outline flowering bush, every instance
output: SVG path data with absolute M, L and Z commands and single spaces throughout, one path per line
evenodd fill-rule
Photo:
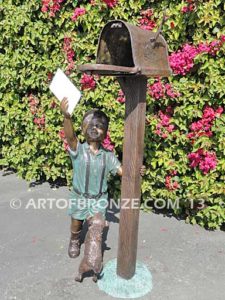
M 63 118 L 57 101 L 49 90 L 49 84 L 57 68 L 62 68 L 76 85 L 82 90 L 83 95 L 73 115 L 74 128 L 79 138 L 83 140 L 80 128 L 82 117 L 85 111 L 94 107 L 101 109 L 110 117 L 109 132 L 103 146 L 116 152 L 122 159 L 122 150 L 125 98 L 115 77 L 83 75 L 77 71 L 77 65 L 95 61 L 98 38 L 102 28 L 110 19 L 123 19 L 144 29 L 156 32 L 162 19 L 163 8 L 167 6 L 166 17 L 162 30 L 169 47 L 169 61 L 174 75 L 168 78 L 150 78 L 148 83 L 144 163 L 148 170 L 142 181 L 142 201 L 161 199 L 173 201 L 179 200 L 179 208 L 174 208 L 174 213 L 184 215 L 187 221 L 214 229 L 220 227 L 225 221 L 224 205 L 225 201 L 225 122 L 224 106 L 225 102 L 224 75 L 225 25 L 223 20 L 224 10 L 223 1 L 165 0 L 160 1 L 108 0 L 66 1 L 58 0 L 28 1 L 16 0 L 3 3 L 0 10 L 1 36 L 0 56 L 1 60 L 0 85 L 0 137 L 0 162 L 1 168 L 13 167 L 20 176 L 29 180 L 66 178 L 71 185 L 72 167 L 67 152 L 68 147 L 62 127 Z M 119 193 L 120 181 L 115 177 L 110 184 L 110 191 L 116 199 Z
M 177 52 L 172 53 L 169 58 L 170 65 L 175 74 L 185 75 L 193 68 L 194 64 L 194 58 L 198 55 L 204 53 L 208 53 L 212 55 L 213 56 L 215 56 L 220 49 L 224 43 L 225 37 L 224 35 L 221 35 L 219 39 L 220 40 L 215 40 L 209 43 L 208 42 L 204 43 L 201 43 L 197 46 L 186 44 L 182 47 L 182 49 L 177 51 Z

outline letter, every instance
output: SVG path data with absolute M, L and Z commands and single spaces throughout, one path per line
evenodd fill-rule
M 56 203 L 56 207 L 59 209 L 63 209 L 67 208 L 67 200 L 65 199 L 57 199 Z M 60 202 L 64 202 L 64 206 L 60 206 L 59 204 Z
M 29 199 L 28 203 L 26 205 L 25 209 L 27 209 L 31 206 L 34 208 L 32 209 L 37 209 L 36 204 L 35 206 L 35 202 L 33 198 Z
M 156 199 L 154 203 L 155 208 L 160 209 L 162 209 L 166 207 L 166 201 L 163 199 Z M 162 203 L 164 204 L 159 206 L 157 203 L 158 202 L 164 202 Z
M 53 198 L 47 198 L 46 200 L 50 202 L 49 209 L 52 209 L 53 207 L 53 201 L 55 201 L 55 199 Z
M 178 197 L 174 202 L 172 199 L 168 199 L 167 202 L 167 209 L 171 209 L 169 208 L 176 209 L 174 208 L 179 209 L 180 208 L 179 201 Z
M 140 199 L 138 198 L 133 198 L 132 201 L 132 209 L 139 209 L 139 205 Z
M 42 209 L 40 208 L 45 209 L 46 209 L 46 205 L 45 207 L 46 203 L 46 199 L 44 198 L 39 198 L 38 201 L 38 209 Z

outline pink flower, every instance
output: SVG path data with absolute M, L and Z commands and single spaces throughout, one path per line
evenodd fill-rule
M 199 54 L 200 53 L 205 53 L 203 52 L 207 53 L 212 54 L 210 55 L 215 56 L 222 46 L 222 44 L 223 44 L 225 40 L 225 36 L 221 35 L 220 40 L 215 40 L 210 43 L 200 43 L 198 47 Z
M 73 70 L 75 65 L 75 63 L 76 62 L 72 61 L 68 63 L 70 64 L 67 65 L 66 72 L 65 70 L 66 75 L 70 75 L 71 74 L 71 70 Z
M 75 65 L 74 60 L 75 53 L 73 49 L 72 48 L 72 39 L 68 37 L 65 36 L 64 39 L 63 50 L 65 54 L 68 65 L 67 64 L 66 74 L 70 76 L 71 70 L 73 70 Z
M 170 55 L 169 58 L 170 65 L 172 69 L 175 74 L 184 75 L 185 75 L 191 70 L 194 65 L 194 61 L 193 61 L 197 54 L 199 53 L 197 48 L 188 44 L 185 44 L 182 49 L 175 52 Z
M 45 118 L 44 114 L 41 118 L 35 117 L 33 121 L 37 126 L 38 124 L 38 128 L 41 129 L 45 124 Z
M 219 107 L 215 112 L 217 116 L 220 116 L 223 112 L 223 108 L 221 107 Z
M 183 8 L 182 6 L 181 12 L 183 13 L 187 13 L 189 10 L 188 6 L 184 6 Z
M 103 142 L 102 141 L 102 146 L 106 149 L 110 151 L 113 151 L 115 147 L 115 146 L 112 142 L 111 140 L 109 131 L 108 130 L 107 135 Z
M 195 7 L 193 4 L 190 4 L 189 7 L 189 11 L 193 11 Z
M 164 139 L 166 139 L 168 136 L 168 134 L 166 133 L 164 133 L 160 136 Z
M 190 4 L 187 6 L 182 7 L 181 12 L 184 13 L 190 12 L 194 10 L 195 6 L 193 3 L 193 1 L 189 0 L 191 1 L 186 1 Z
M 61 3 L 65 0 L 42 0 L 42 6 L 41 11 L 44 12 L 48 12 L 49 10 L 49 15 L 50 17 L 54 17 L 56 12 L 60 10 L 60 3 Z
M 105 3 L 106 3 L 109 8 L 113 8 L 115 5 L 116 7 L 116 5 L 118 1 L 119 0 L 101 0 Z
M 34 96 L 31 94 L 29 96 L 29 105 L 30 111 L 34 116 L 37 112 L 38 110 L 37 107 L 38 103 L 39 105 L 39 100 Z
M 32 106 L 37 106 L 39 104 L 39 100 L 34 96 L 31 94 L 29 96 L 29 105 Z
M 223 110 L 222 106 L 217 109 L 216 110 L 208 106 L 206 106 L 203 111 L 203 114 L 202 119 L 192 123 L 190 126 L 190 128 L 192 132 L 187 135 L 188 138 L 191 139 L 202 136 L 206 136 L 210 137 L 212 136 L 212 132 L 211 129 L 213 125 L 213 123 L 216 117 L 218 117 L 222 114 Z
M 139 20 L 139 24 L 140 28 L 144 29 L 145 30 L 151 30 L 155 28 L 156 26 L 156 25 L 155 21 L 151 19 L 153 15 L 153 11 L 152 9 L 148 9 L 144 11 L 143 11 L 140 13 L 142 17 Z
M 217 160 L 216 155 L 215 153 L 205 152 L 204 158 L 200 161 L 199 165 L 199 169 L 204 172 L 202 173 L 205 174 L 206 174 L 211 170 L 215 169 L 217 164 Z
M 170 132 L 171 133 L 174 129 L 175 126 L 171 124 L 167 127 L 168 132 Z
M 47 12 L 48 10 L 48 6 L 43 5 L 41 9 L 42 12 Z
M 69 145 L 66 139 L 64 129 L 61 129 L 58 133 L 58 134 L 60 138 L 63 142 L 63 146 L 65 151 L 68 151 L 69 147 Z
M 172 88 L 171 84 L 167 84 L 169 83 L 165 84 L 165 88 L 166 94 L 167 96 L 173 99 L 180 96 L 180 93 L 176 92 L 174 92 L 174 90 Z
M 206 106 L 203 112 L 203 117 L 204 119 L 208 119 L 209 121 L 213 121 L 215 118 L 215 114 L 214 109 L 208 106 Z
M 65 139 L 65 133 L 63 129 L 62 128 L 59 132 L 59 136 L 61 139 Z
M 96 83 L 93 76 L 89 75 L 88 75 L 84 73 L 82 76 L 81 80 L 80 81 L 81 85 L 81 89 L 83 90 L 87 89 L 94 90 L 96 86 Z
M 161 121 L 162 126 L 168 126 L 170 121 L 170 117 L 162 112 L 163 111 L 159 111 L 159 114 Z
M 175 190 L 179 188 L 180 187 L 179 183 L 175 181 L 174 183 L 173 181 L 173 187 L 172 185 L 173 190 Z
M 162 126 L 161 122 L 160 124 L 159 122 L 156 127 L 158 129 L 160 129 Z
M 158 130 L 155 130 L 155 134 L 159 135 L 160 137 L 162 134 L 162 133 L 160 129 L 156 129 Z M 159 125 L 158 123 L 157 126 Z
M 165 181 L 165 187 L 166 185 L 167 189 L 170 189 L 170 184 L 171 186 L 170 180 L 171 182 L 171 176 L 166 176 Z
M 172 116 L 174 111 L 172 107 L 173 106 L 167 106 L 166 110 L 164 111 L 168 114 L 166 115 Z
M 40 124 L 43 125 L 45 124 L 45 117 L 43 116 L 38 120 L 40 120 Z
M 200 43 L 198 46 L 198 52 L 201 53 L 205 53 L 203 52 L 208 53 L 210 52 L 210 45 L 209 47 L 208 43 Z
M 73 13 L 72 18 L 71 16 L 72 21 L 76 21 L 78 17 L 84 15 L 86 13 L 86 9 L 84 8 L 76 8 Z
M 163 85 L 162 84 L 160 80 L 157 81 L 153 84 L 152 85 L 148 85 L 149 94 L 154 98 L 158 100 L 158 99 L 163 98 L 165 94 Z
M 175 170 L 170 170 L 170 175 L 174 176 L 177 175 L 177 171 Z
M 72 39 L 68 37 L 64 37 L 64 39 L 63 50 L 66 55 L 66 57 L 68 61 L 69 62 L 73 62 L 73 59 L 75 55 L 75 53 L 72 48 L 71 43 L 72 45 Z
M 164 139 L 166 139 L 168 137 L 169 133 L 170 133 L 174 130 L 175 126 L 172 124 L 170 124 L 170 122 L 171 116 L 173 111 L 171 107 L 168 107 L 168 114 L 165 114 L 161 111 L 158 112 L 159 118 L 160 119 L 158 125 L 157 123 L 155 133 Z
M 172 177 L 168 175 L 167 175 L 165 179 L 165 185 L 167 189 L 172 191 L 178 189 L 180 186 L 178 182 L 176 181 L 172 181 Z
M 63 142 L 64 150 L 67 151 L 68 151 L 69 147 L 69 145 L 66 139 L 65 138 Z
M 190 161 L 190 167 L 193 168 L 194 168 L 199 165 L 200 162 L 202 157 L 203 151 L 204 150 L 200 149 L 198 151 L 190 153 L 189 155 L 188 153 L 188 158 Z
M 159 78 L 156 82 L 151 85 L 148 85 L 148 91 L 151 97 L 152 97 L 157 100 L 160 99 L 164 98 L 166 96 L 173 99 L 180 96 L 180 93 L 174 91 L 171 85 L 171 84 L 168 83 L 164 84 Z
M 153 10 L 151 9 L 146 9 L 148 10 L 141 11 L 141 13 L 140 14 L 148 18 L 151 18 L 153 15 Z
M 35 124 L 39 124 L 39 119 L 38 118 L 34 118 L 34 122 Z
M 179 50 L 176 52 L 172 53 L 169 57 L 170 66 L 175 74 L 184 75 L 185 75 L 191 70 L 194 65 L 194 58 L 199 54 L 204 53 L 208 53 L 214 56 L 215 56 L 220 49 L 222 45 L 225 40 L 225 36 L 221 36 L 220 41 L 215 40 L 208 44 L 209 43 L 200 43 L 199 45 L 195 46 L 187 44 L 182 47 L 183 48 Z
M 193 153 L 188 154 L 188 158 L 190 161 L 190 167 L 193 168 L 199 166 L 199 169 L 204 173 L 202 174 L 206 174 L 211 170 L 215 169 L 217 164 L 217 158 L 215 152 L 210 152 L 202 150 L 204 149 L 199 149 L 195 152 L 191 152 Z
M 119 90 L 117 99 L 116 100 L 121 103 L 125 103 L 125 96 L 122 90 Z
M 221 35 L 220 38 L 221 42 L 224 43 L 225 41 L 225 35 Z

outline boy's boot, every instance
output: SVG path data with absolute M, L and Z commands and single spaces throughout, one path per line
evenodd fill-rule
M 79 256 L 80 252 L 80 238 L 81 230 L 77 232 L 71 232 L 71 236 L 69 244 L 68 253 L 69 257 L 71 258 L 75 258 Z

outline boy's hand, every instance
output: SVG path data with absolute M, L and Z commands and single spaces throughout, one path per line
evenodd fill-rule
M 70 114 L 68 112 L 68 102 L 67 98 L 64 97 L 60 104 L 60 109 L 64 116 L 64 117 L 69 118 L 70 118 Z
M 143 176 L 144 176 L 146 172 L 146 168 L 145 165 L 142 165 L 140 169 L 140 175 Z M 118 170 L 117 174 L 121 176 L 122 176 L 123 172 L 123 170 L 122 165 Z
M 143 176 L 144 176 L 146 172 L 146 168 L 145 165 L 142 165 L 140 169 L 140 175 Z

